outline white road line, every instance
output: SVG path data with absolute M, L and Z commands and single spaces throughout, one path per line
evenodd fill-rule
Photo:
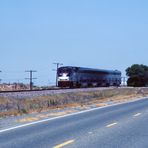
M 99 107 L 91 109 L 78 112 L 70 114 L 65 115 L 52 118 L 49 118 L 37 121 L 29 123 L 28 123 L 21 125 L 9 128 L 1 130 L 0 129 L 0 133 L 12 130 L 24 127 L 36 124 L 45 122 L 54 120 L 59 119 L 65 117 L 67 117 L 80 114 L 85 113 L 92 111 L 93 111 L 103 108 L 108 107 L 110 106 L 105 106 L 103 107 Z
M 114 104 L 106 106 L 94 108 L 92 109 L 82 111 L 74 113 L 61 116 L 57 117 L 51 118 L 46 119 L 33 122 L 17 126 L 5 129 L 0 130 L 0 134 L 1 133 L 8 131 L 9 131 L 20 128 L 25 127 L 36 124 L 45 122 L 58 119 L 65 117 L 67 117 L 80 114 L 85 113 L 92 111 L 93 111 L 109 107 L 121 105 L 127 104 L 131 102 L 137 102 L 143 100 L 141 99 L 145 100 L 143 99 L 148 99 L 147 97 L 143 97 L 145 98 L 141 98 L 134 100 L 132 100 L 128 102 Z
M 108 125 L 105 127 L 109 128 L 115 125 L 117 125 L 117 122 L 115 122 L 113 123 Z
M 142 115 L 140 114 L 142 113 L 138 113 L 132 116 L 136 117 Z

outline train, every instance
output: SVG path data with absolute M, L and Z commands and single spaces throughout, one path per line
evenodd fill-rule
M 101 87 L 118 86 L 116 87 L 120 86 L 121 82 L 121 72 L 118 70 L 108 70 L 100 69 L 86 68 L 82 67 L 66 66 L 62 66 L 64 67 L 59 67 L 57 70 L 57 77 L 58 87 L 67 87 L 71 88 L 88 87 Z

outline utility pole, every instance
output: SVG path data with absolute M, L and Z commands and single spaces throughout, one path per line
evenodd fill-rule
M 60 66 L 64 64 L 62 63 L 60 63 L 56 62 L 52 64 L 56 65 L 56 70 L 53 71 L 56 71 L 56 86 L 58 86 L 58 75 L 57 71 L 59 67 Z
M 0 84 L 2 80 L 3 79 L 0 79 Z M 2 72 L 1 70 L 0 72 Z
M 29 79 L 30 81 L 30 90 L 34 89 L 33 88 L 33 80 L 38 78 L 33 78 L 33 73 L 38 71 L 32 70 L 26 70 L 28 71 L 24 71 L 30 73 L 30 77 L 29 78 L 25 78 L 25 79 Z

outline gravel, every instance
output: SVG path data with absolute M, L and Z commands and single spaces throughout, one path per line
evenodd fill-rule
M 108 88 L 103 88 L 99 87 L 101 88 L 88 88 L 72 89 L 68 89 L 52 90 L 48 90 L 36 91 L 20 92 L 12 92 L 4 93 L 0 93 L 0 97 L 15 99 L 28 99 L 37 97 L 42 96 L 52 95 L 57 94 L 67 93 L 78 92 L 83 92 L 94 91 L 108 89 L 113 89 L 112 87 Z

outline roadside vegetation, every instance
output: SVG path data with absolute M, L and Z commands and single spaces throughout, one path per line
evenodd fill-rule
M 14 116 L 36 112 L 36 113 L 53 109 L 57 109 L 61 108 L 70 107 L 89 105 L 98 104 L 98 106 L 100 106 L 105 105 L 105 104 L 110 102 L 115 103 L 122 102 L 135 98 L 148 96 L 148 88 L 112 88 L 114 89 L 109 89 L 96 91 L 88 92 L 78 92 L 59 94 L 36 97 L 29 99 L 21 99 L 7 98 L 1 97 L 0 100 L 0 117 L 9 116 Z
M 127 82 L 128 86 L 139 87 L 144 87 L 148 86 L 148 66 L 144 65 L 140 64 L 142 65 L 137 64 L 133 64 L 132 66 L 127 68 L 126 71 L 126 75 L 129 77 Z

